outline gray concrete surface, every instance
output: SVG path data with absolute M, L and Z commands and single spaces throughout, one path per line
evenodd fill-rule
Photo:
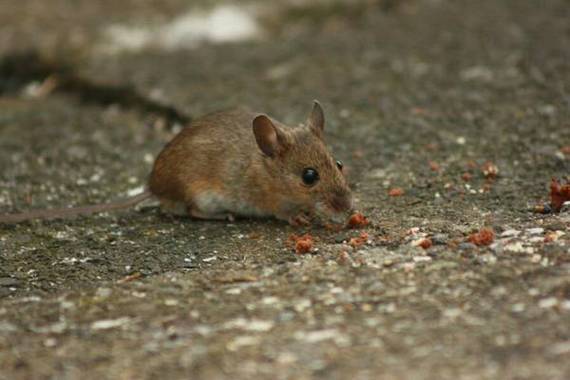
M 168 50 L 157 40 L 136 50 L 109 49 L 108 26 L 158 28 L 191 8 L 186 1 L 124 1 L 79 2 L 27 0 L 0 5 L 0 212 L 92 203 L 118 198 L 144 184 L 153 158 L 179 125 L 164 105 L 190 117 L 243 103 L 290 123 L 301 122 L 316 97 L 327 110 L 329 141 L 334 152 L 348 166 L 360 209 L 373 223 L 365 229 L 334 232 L 315 227 L 299 230 L 274 220 L 239 220 L 234 223 L 193 221 L 161 215 L 151 202 L 136 210 L 69 221 L 40 222 L 0 227 L 0 379 L 348 379 L 565 379 L 570 378 L 570 214 L 542 215 L 529 210 L 548 199 L 549 178 L 569 175 L 570 157 L 563 147 L 570 145 L 570 4 L 565 0 L 387 1 L 288 3 L 247 2 L 250 11 L 257 12 L 258 36 L 234 43 L 194 42 Z M 312 233 L 319 252 L 297 256 L 285 243 L 292 233 Z M 483 227 L 492 227 L 497 235 L 493 245 L 480 248 L 467 242 L 469 234 Z M 480 167 L 489 160 L 499 168 L 497 179 L 487 180 Z M 355 249 L 346 242 L 366 231 L 369 242 Z M 402 197 L 390 197 L 387 192 L 397 186 L 405 191 Z M 435 245 L 425 250 L 415 244 L 428 237 Z M 217 1 L 204 1 L 194 5 L 216 10 Z

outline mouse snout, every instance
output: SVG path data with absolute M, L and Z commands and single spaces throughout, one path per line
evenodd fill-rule
M 336 191 L 333 195 L 330 201 L 330 205 L 332 209 L 336 212 L 343 212 L 350 211 L 353 207 L 353 201 L 352 196 L 350 192 L 344 191 Z

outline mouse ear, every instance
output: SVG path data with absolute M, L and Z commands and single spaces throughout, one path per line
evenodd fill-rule
M 317 100 L 314 100 L 313 108 L 307 122 L 307 124 L 312 132 L 318 137 L 322 139 L 323 137 L 324 126 L 325 122 L 324 113 L 322 108 L 320 104 Z
M 268 116 L 264 115 L 259 115 L 253 119 L 253 131 L 258 146 L 264 154 L 270 157 L 273 157 L 283 151 L 285 143 L 285 139 L 278 127 L 274 125 Z

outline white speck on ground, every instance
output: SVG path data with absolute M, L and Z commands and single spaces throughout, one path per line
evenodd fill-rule
M 346 344 L 349 340 L 349 338 L 335 329 L 325 329 L 316 331 L 306 332 L 300 331 L 295 334 L 296 339 L 304 341 L 308 343 L 316 343 L 327 340 L 333 340 L 336 344 L 341 345 Z
M 548 297 L 550 298 L 541 299 L 538 304 L 540 308 L 550 308 L 555 306 L 559 303 L 558 302 L 557 298 L 553 297 Z
M 500 234 L 500 237 L 504 237 L 502 238 L 509 237 L 516 237 L 520 235 L 521 231 L 516 230 L 512 229 L 508 229 L 510 230 L 506 230 Z
M 530 254 L 534 253 L 534 249 L 531 247 L 526 247 L 520 242 L 514 242 L 509 244 L 508 244 L 503 248 L 506 250 L 511 252 L 520 253 L 526 253 Z
M 250 346 L 259 344 L 260 340 L 260 338 L 256 336 L 238 336 L 228 343 L 227 346 L 228 350 L 232 351 L 236 351 L 240 348 L 246 346 Z
M 493 72 L 487 67 L 483 66 L 472 66 L 461 71 L 460 74 L 461 79 L 465 81 L 475 81 L 488 82 L 493 80 L 494 76 Z
M 294 303 L 293 308 L 299 313 L 304 311 L 308 308 L 311 307 L 312 303 L 311 300 L 307 299 L 302 299 Z
M 91 329 L 96 330 L 104 330 L 123 326 L 131 321 L 131 318 L 127 317 L 121 317 L 123 318 L 113 319 L 108 319 L 96 321 L 91 324 Z
M 240 329 L 248 331 L 259 332 L 263 332 L 271 330 L 274 326 L 274 322 L 270 321 L 259 320 L 255 319 L 249 320 L 242 318 L 238 318 L 229 321 L 224 324 L 224 328 L 229 329 Z
M 566 354 L 570 353 L 570 341 L 565 341 L 567 342 L 563 342 L 555 344 L 549 348 L 549 352 L 554 355 L 559 355 Z
M 537 228 L 530 228 L 526 230 L 526 233 L 530 235 L 540 235 L 544 233 L 544 229 L 540 227 L 535 227 Z
M 138 186 L 140 187 L 133 188 L 128 190 L 127 192 L 127 196 L 131 197 L 142 193 L 143 191 L 144 193 L 145 187 L 143 186 Z

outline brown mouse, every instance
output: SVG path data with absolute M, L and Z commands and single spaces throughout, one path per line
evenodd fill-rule
M 58 219 L 109 211 L 130 207 L 150 197 L 156 197 L 160 202 L 162 209 L 171 213 L 203 219 L 233 219 L 240 216 L 249 217 L 276 217 L 295 225 L 308 223 L 316 219 L 322 222 L 343 223 L 352 210 L 352 194 L 343 173 L 342 162 L 334 160 L 324 142 L 324 112 L 316 100 L 311 113 L 305 124 L 294 128 L 288 127 L 267 116 L 242 109 L 213 113 L 195 120 L 174 137 L 163 149 L 156 159 L 149 179 L 148 190 L 138 195 L 119 202 L 83 207 L 31 211 L 18 214 L 0 215 L 0 223 L 16 223 L 33 219 Z

